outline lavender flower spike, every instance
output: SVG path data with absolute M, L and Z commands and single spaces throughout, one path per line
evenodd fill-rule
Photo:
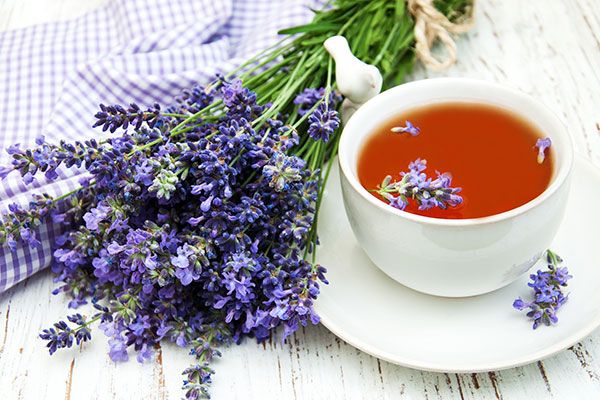
M 532 301 L 528 302 L 519 297 L 513 303 L 513 307 L 518 310 L 529 309 L 527 316 L 533 320 L 533 330 L 542 324 L 549 326 L 558 322 L 556 313 L 568 299 L 568 295 L 563 294 L 562 288 L 567 286 L 567 281 L 572 278 L 566 267 L 561 267 L 563 260 L 555 253 L 547 249 L 546 256 L 549 270 L 545 271 L 538 270 L 536 274 L 531 274 L 528 286 L 532 288 L 534 292 L 534 297 Z
M 426 210 L 435 207 L 443 209 L 450 207 L 455 207 L 461 204 L 463 200 L 461 196 L 457 194 L 461 191 L 461 188 L 454 188 L 450 187 L 452 179 L 450 174 L 446 173 L 440 174 L 439 172 L 436 179 L 429 178 L 423 171 L 427 168 L 427 160 L 417 159 L 409 164 L 409 172 L 400 172 L 402 179 L 398 181 L 393 181 L 391 176 L 386 176 L 380 185 L 379 188 L 373 191 L 385 199 L 391 206 L 403 211 L 409 203 L 408 200 L 412 199 L 417 202 L 419 210 Z
M 400 126 L 391 128 L 391 132 L 396 133 L 410 133 L 412 136 L 416 136 L 420 134 L 420 128 L 413 125 L 410 121 L 406 120 L 405 122 L 405 126 Z
M 327 91 L 323 88 L 318 89 L 307 89 L 294 99 L 294 104 L 299 105 L 298 113 L 301 117 L 311 110 L 317 105 L 308 118 L 309 125 L 307 132 L 312 139 L 327 142 L 331 136 L 338 128 L 340 124 L 339 114 L 336 110 L 337 105 L 342 98 L 334 91 L 330 92 L 327 99 L 324 99 Z
M 329 141 L 329 138 L 340 125 L 340 119 L 336 110 L 327 109 L 326 103 L 321 103 L 308 118 L 309 126 L 307 132 L 310 137 L 315 140 L 320 140 L 324 142 Z
M 545 149 L 550 148 L 552 143 L 550 138 L 548 137 L 547 137 L 542 139 L 542 138 L 538 139 L 535 145 L 538 149 L 538 152 L 537 161 L 540 165 L 544 162 L 545 158 Z

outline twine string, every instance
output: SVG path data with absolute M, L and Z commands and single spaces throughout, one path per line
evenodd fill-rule
M 455 63 L 457 59 L 456 43 L 450 34 L 464 33 L 473 27 L 473 7 L 471 6 L 469 10 L 468 15 L 463 21 L 457 22 L 452 22 L 441 12 L 433 5 L 433 0 L 407 0 L 408 9 L 413 16 L 415 21 L 414 36 L 415 34 L 415 52 L 418 59 L 429 69 L 439 71 L 447 68 Z M 431 51 L 432 46 L 437 40 L 445 47 L 446 55 L 438 58 L 434 57 Z

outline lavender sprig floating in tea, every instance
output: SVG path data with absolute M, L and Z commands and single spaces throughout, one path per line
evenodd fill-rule
M 378 194 L 386 200 L 391 206 L 401 210 L 406 209 L 410 198 L 417 202 L 419 210 L 425 210 L 437 207 L 444 209 L 451 207 L 455 207 L 461 204 L 463 200 L 461 196 L 457 194 L 462 190 L 459 187 L 455 188 L 451 187 L 452 176 L 448 173 L 437 173 L 437 178 L 428 177 L 423 171 L 427 168 L 425 160 L 417 159 L 409 164 L 409 171 L 400 173 L 401 179 L 398 181 L 392 181 L 392 176 L 389 175 L 384 178 L 378 189 L 372 191 Z
M 528 309 L 527 316 L 533 320 L 533 330 L 542 324 L 549 326 L 558 322 L 556 314 L 568 299 L 568 295 L 563 294 L 562 288 L 567 287 L 567 281 L 572 278 L 566 266 L 561 268 L 562 258 L 550 250 L 546 250 L 546 258 L 548 265 L 548 270 L 544 271 L 538 270 L 536 274 L 531 274 L 528 286 L 532 288 L 534 292 L 534 299 L 528 302 L 519 297 L 513 302 L 513 307 L 519 310 Z
M 552 143 L 550 137 L 545 137 L 547 138 L 539 138 L 536 143 L 534 147 L 538 148 L 537 163 L 542 164 L 543 163 L 546 157 L 545 153 L 546 149 L 550 148 Z
M 412 136 L 418 136 L 420 133 L 420 128 L 411 123 L 410 121 L 406 120 L 405 122 L 405 126 L 401 126 L 393 127 L 390 130 L 391 132 L 396 133 L 408 133 Z

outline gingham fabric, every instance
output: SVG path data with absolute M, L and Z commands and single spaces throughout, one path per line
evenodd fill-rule
M 0 33 L 0 149 L 13 144 L 32 145 L 38 135 L 44 134 L 47 141 L 74 140 L 104 136 L 99 130 L 92 130 L 91 125 L 99 103 L 110 104 L 135 102 L 141 106 L 159 103 L 168 104 L 182 89 L 211 78 L 218 72 L 226 72 L 262 49 L 277 42 L 277 30 L 308 22 L 312 16 L 311 8 L 318 7 L 319 0 L 109 0 L 103 7 L 71 21 L 46 24 Z M 48 223 L 36 233 L 42 242 L 41 248 L 33 249 L 19 244 L 16 253 L 0 245 L 0 293 L 50 264 L 57 227 Z M 59 195 L 75 188 L 79 184 L 76 172 L 62 171 L 57 180 L 50 183 L 41 178 L 26 187 L 16 172 L 0 183 L 0 212 L 5 212 L 9 203 L 27 204 L 33 192 Z M 3 150 L 0 162 L 5 166 L 11 160 Z

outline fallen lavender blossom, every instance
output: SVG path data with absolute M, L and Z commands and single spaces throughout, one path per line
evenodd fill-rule
M 567 267 L 561 267 L 563 261 L 562 258 L 550 250 L 546 250 L 546 259 L 548 266 L 548 270 L 544 271 L 538 270 L 536 274 L 531 274 L 528 286 L 532 288 L 534 293 L 534 297 L 532 301 L 526 301 L 519 297 L 513 302 L 513 307 L 518 310 L 529 310 L 526 315 L 533 320 L 533 330 L 542 324 L 548 326 L 555 324 L 559 321 L 555 313 L 568 301 L 568 295 L 564 294 L 562 289 L 568 285 L 567 281 L 572 278 L 568 271 Z

